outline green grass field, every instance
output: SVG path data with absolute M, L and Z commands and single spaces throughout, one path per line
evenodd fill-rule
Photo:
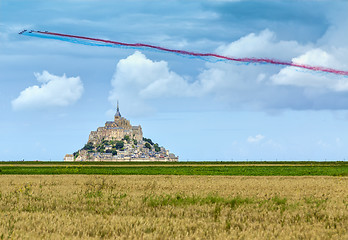
M 70 163 L 66 162 L 0 162 L 0 175 L 10 174 L 29 175 L 37 174 L 41 175 L 45 174 L 49 175 L 58 174 L 79 174 L 118 175 L 214 175 L 237 176 L 348 176 L 348 162 L 188 162 L 168 163 L 150 162 L 152 163 L 129 162 L 74 162 Z
M 309 165 L 332 166 L 348 166 L 348 161 L 190 161 L 168 162 L 160 162 L 156 161 L 150 162 L 126 161 L 122 162 L 107 161 L 99 162 L 90 161 L 80 162 L 48 161 L 0 161 L 0 166 L 3 165 L 84 165 L 117 165 L 115 166 L 122 165 L 237 165 L 241 164 L 246 165 L 280 165 L 278 164 L 287 165 Z

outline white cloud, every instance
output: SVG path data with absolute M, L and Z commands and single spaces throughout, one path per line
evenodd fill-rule
M 123 106 L 126 106 L 126 109 L 134 109 L 133 112 L 129 112 L 129 114 L 142 114 L 152 109 L 144 102 L 153 99 L 162 98 L 179 97 L 191 95 L 189 83 L 185 79 L 169 69 L 167 62 L 163 61 L 156 62 L 149 59 L 139 51 L 137 51 L 125 59 L 120 60 L 117 65 L 116 70 L 111 82 L 113 88 L 109 96 L 109 100 L 115 105 L 117 98 L 121 101 Z
M 260 134 L 259 134 L 255 136 L 250 136 L 247 138 L 247 142 L 251 143 L 255 143 L 259 142 L 265 138 L 266 137 Z
M 207 68 L 201 72 L 196 81 L 194 92 L 200 96 L 204 96 L 215 99 L 224 103 L 233 108 L 266 109 L 278 108 L 277 104 L 284 106 L 288 100 L 284 98 L 284 90 L 278 91 L 279 87 L 273 84 L 270 80 L 270 76 L 278 73 L 282 66 L 259 64 L 249 64 L 233 62 L 219 62 L 217 63 L 210 63 L 206 64 Z M 244 57 L 254 57 L 273 58 L 276 56 L 282 60 L 289 60 L 305 52 L 310 49 L 311 45 L 302 45 L 294 41 L 284 41 L 278 40 L 275 33 L 267 29 L 258 34 L 252 33 L 229 44 L 220 46 L 216 51 L 220 55 L 243 58 Z
M 271 79 L 275 85 L 290 85 L 299 87 L 312 88 L 321 88 L 324 90 L 335 91 L 339 92 L 344 91 L 348 91 L 348 78 L 343 76 L 325 73 L 318 73 L 311 71 L 300 70 L 300 69 L 293 67 L 284 67 L 279 73 L 272 76 Z M 298 57 L 293 59 L 293 62 L 301 64 L 316 66 L 322 66 L 343 69 L 348 68 L 348 64 L 343 64 L 342 62 L 337 60 L 333 55 L 321 49 L 312 49 L 303 54 Z
M 82 96 L 83 90 L 83 86 L 82 82 L 79 77 L 66 77 L 65 74 L 62 76 L 58 76 L 51 74 L 44 70 L 42 74 L 38 73 L 34 73 L 36 80 L 42 84 L 39 86 L 37 85 L 31 86 L 22 91 L 18 97 L 12 101 L 12 107 L 14 110 L 35 109 L 39 109 L 58 106 L 67 106 L 75 102 Z
M 295 41 L 286 41 L 278 40 L 275 33 L 267 29 L 266 29 L 257 34 L 251 33 L 227 45 L 222 45 L 217 49 L 217 53 L 222 55 L 242 58 L 243 57 L 268 58 L 275 58 L 286 60 L 297 55 L 306 51 L 310 46 L 300 44 Z
M 129 109 L 136 109 L 132 114 L 142 114 L 155 109 L 166 102 L 166 107 L 170 108 L 176 104 L 174 100 L 169 104 L 168 99 L 186 100 L 182 108 L 199 104 L 196 109 L 202 109 L 201 104 L 202 100 L 213 104 L 208 105 L 223 108 L 274 111 L 281 109 L 348 109 L 348 103 L 348 78 L 338 75 L 307 70 L 298 68 L 267 64 L 248 64 L 228 61 L 216 62 L 207 62 L 204 69 L 194 78 L 188 79 L 171 70 L 167 62 L 163 61 L 152 61 L 140 52 L 136 52 L 132 55 L 119 61 L 112 82 L 113 89 L 108 99 L 115 104 L 118 98 Z M 221 55 L 237 57 L 253 57 L 274 58 L 284 61 L 291 61 L 302 64 L 346 70 L 348 69 L 348 43 L 344 47 L 341 40 L 339 46 L 323 44 L 325 37 L 319 43 L 307 44 L 301 44 L 295 41 L 286 41 L 277 39 L 276 33 L 266 29 L 258 33 L 251 33 L 229 44 L 223 45 L 217 48 L 216 52 Z M 334 34 L 334 36 L 342 36 L 342 34 Z M 159 100 L 162 104 L 156 104 Z
M 344 3 L 341 9 L 335 8 L 334 12 L 329 13 L 327 17 L 330 22 L 330 26 L 322 37 L 317 42 L 316 46 L 299 55 L 292 59 L 293 62 L 303 64 L 315 66 L 319 66 L 347 71 L 348 69 L 348 34 L 347 30 L 348 18 L 346 12 L 346 3 Z M 278 73 L 271 77 L 272 82 L 277 85 L 288 86 L 293 86 L 304 89 L 304 95 L 310 93 L 309 97 L 318 102 L 322 96 L 329 94 L 334 94 L 337 96 L 341 96 L 341 98 L 330 102 L 345 102 L 346 100 L 343 93 L 348 91 L 348 80 L 347 76 L 343 76 L 326 73 L 320 73 L 312 71 L 304 70 L 292 67 L 285 67 Z M 315 91 L 315 98 L 311 95 Z M 333 104 L 330 108 L 337 108 Z
M 348 91 L 348 78 L 344 76 L 301 69 L 293 67 L 287 67 L 265 64 L 241 64 L 230 62 L 226 63 L 209 63 L 204 71 L 198 76 L 196 84 L 199 88 L 195 90 L 206 96 L 213 97 L 227 104 L 233 108 L 242 108 L 263 110 L 288 109 L 341 109 L 348 108 L 347 97 L 344 93 Z M 220 46 L 217 50 L 218 54 L 236 57 L 276 58 L 282 61 L 291 61 L 302 64 L 344 70 L 348 70 L 348 43 L 344 46 L 340 40 L 337 47 L 332 44 L 322 46 L 324 40 L 320 41 L 322 45 L 309 44 L 303 45 L 295 41 L 286 41 L 278 40 L 275 33 L 266 29 L 258 34 L 252 33 L 229 44 Z M 343 28 L 329 28 L 331 33 L 334 29 L 338 31 Z M 343 36 L 337 33 L 333 36 Z M 330 43 L 336 42 L 332 40 Z

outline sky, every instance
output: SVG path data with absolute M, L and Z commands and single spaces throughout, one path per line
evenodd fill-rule
M 222 61 L 216 62 L 152 50 L 112 48 L 82 45 L 50 39 L 43 39 L 17 34 L 24 29 L 55 32 L 132 43 L 143 43 L 187 51 L 212 53 L 233 57 L 247 57 L 266 58 L 332 68 L 348 71 L 348 1 L 325 0 L 271 0 L 257 1 L 243 0 L 167 1 L 153 0 L 145 1 L 49 0 L 0 0 L 0 161 L 30 160 L 62 160 L 65 154 L 75 152 L 87 143 L 89 133 L 112 119 L 119 99 L 121 114 L 131 121 L 131 125 L 141 125 L 145 136 L 179 156 L 179 161 L 214 160 L 347 160 L 348 153 L 348 77 L 290 67 L 265 64 L 250 64 Z

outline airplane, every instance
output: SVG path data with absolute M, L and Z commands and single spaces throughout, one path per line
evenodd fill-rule
M 19 32 L 19 34 L 22 34 L 28 30 L 24 29 L 23 31 Z

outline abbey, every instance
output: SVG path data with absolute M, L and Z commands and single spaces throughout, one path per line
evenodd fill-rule
M 91 131 L 87 144 L 84 147 L 73 154 L 67 154 L 64 158 L 65 161 L 178 161 L 178 157 L 171 153 L 163 147 L 161 147 L 150 139 L 144 138 L 141 126 L 132 126 L 129 120 L 121 116 L 118 102 L 116 113 L 114 116 L 114 121 L 107 121 L 104 127 L 100 127 L 95 131 Z
M 89 142 L 96 144 L 103 140 L 121 140 L 126 136 L 128 136 L 135 140 L 139 141 L 143 140 L 143 135 L 141 126 L 131 126 L 130 121 L 122 117 L 119 110 L 119 105 L 117 102 L 117 109 L 116 113 L 114 117 L 114 121 L 110 121 L 106 122 L 104 127 L 99 127 L 96 131 L 92 131 L 89 136 Z

